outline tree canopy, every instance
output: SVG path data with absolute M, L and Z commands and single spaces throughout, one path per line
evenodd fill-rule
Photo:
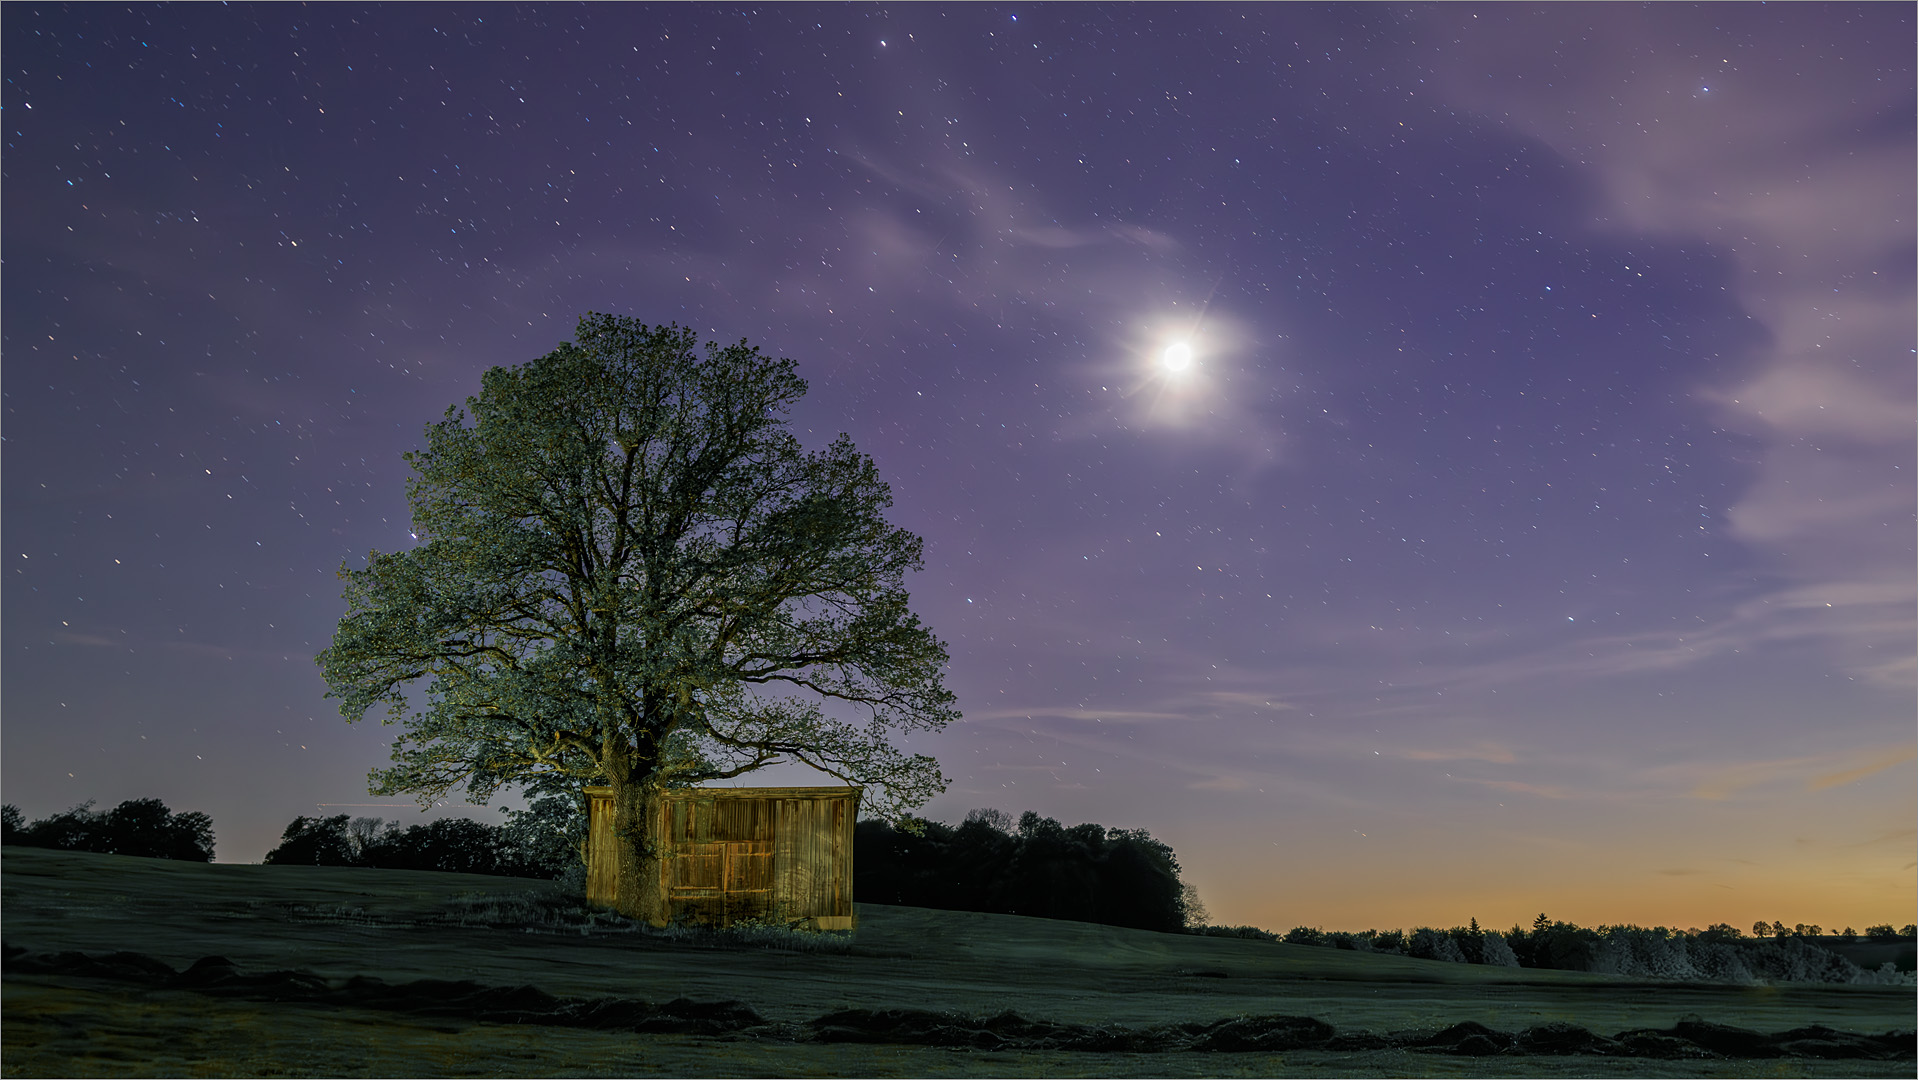
M 621 830 L 647 859 L 644 793 L 741 775 L 783 761 L 800 762 L 867 789 L 866 808 L 898 817 L 945 788 L 934 760 L 893 746 L 899 732 L 937 730 L 959 715 L 942 679 L 946 648 L 911 612 L 903 577 L 921 565 L 921 539 L 885 521 L 892 495 L 871 461 L 843 434 L 822 450 L 807 451 L 786 425 L 790 408 L 807 390 L 790 360 L 769 358 L 745 342 L 699 350 L 692 331 L 595 313 L 581 319 L 574 339 L 534 362 L 486 371 L 480 393 L 427 428 L 425 448 L 408 455 L 415 548 L 369 554 L 364 568 L 342 567 L 348 610 L 318 664 L 349 721 L 379 706 L 402 728 L 390 766 L 371 773 L 374 793 L 414 792 L 425 802 L 461 786 L 477 802 L 507 783 L 541 796 L 597 781 L 614 787 Z

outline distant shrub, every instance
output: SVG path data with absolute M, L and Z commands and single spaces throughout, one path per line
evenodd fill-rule
M 159 798 L 127 800 L 107 812 L 93 811 L 91 801 L 27 825 L 17 807 L 6 805 L 4 816 L 5 842 L 15 845 L 210 863 L 216 842 L 210 817 L 200 812 L 173 813 Z
M 1744 958 L 1744 949 L 1732 943 L 1694 940 L 1688 948 L 1698 980 L 1740 984 L 1749 984 L 1757 981 Z
M 1335 948 L 1350 951 L 1370 952 L 1373 948 L 1372 939 L 1373 932 L 1369 930 L 1357 933 L 1337 932 L 1330 932 L 1325 935 L 1326 941 Z
M 1329 944 L 1321 930 L 1312 927 L 1298 926 L 1287 932 L 1282 940 L 1289 944 L 1316 946 L 1323 946 Z
M 1373 951 L 1402 954 L 1406 951 L 1407 942 L 1403 931 L 1395 929 L 1390 931 L 1367 932 L 1371 940 Z
M 1787 929 L 1783 937 L 1773 935 L 1773 924 L 1761 924 L 1766 936 L 1747 938 L 1737 929 L 1721 923 L 1700 931 L 1626 925 L 1587 928 L 1538 916 L 1529 931 L 1518 925 L 1503 933 L 1472 925 L 1444 930 L 1421 926 L 1408 937 L 1401 931 L 1329 932 L 1309 927 L 1296 927 L 1282 939 L 1295 944 L 1327 945 L 1342 950 L 1408 955 L 1414 958 L 1512 968 L 1548 968 L 1671 981 L 1702 981 L 1738 984 L 1802 982 L 1900 986 L 1918 985 L 1918 975 L 1890 963 L 1865 971 L 1845 957 Z M 1208 928 L 1204 934 L 1274 939 L 1268 931 L 1243 928 Z M 1868 928 L 1875 940 L 1898 941 L 1897 931 L 1887 925 Z
M 1208 925 L 1192 929 L 1188 932 L 1205 936 L 1235 938 L 1251 940 L 1280 941 L 1280 936 L 1275 933 L 1251 926 L 1227 926 Z
M 1619 926 L 1602 928 L 1600 940 L 1593 951 L 1590 971 L 1671 980 L 1698 980 L 1701 974 L 1694 963 L 1690 939 L 1661 927 L 1648 929 L 1635 926 Z
M 1879 924 L 1867 927 L 1866 934 L 1867 940 L 1873 943 L 1895 943 L 1899 938 L 1899 933 L 1889 924 Z
M 1768 981 L 1853 983 L 1858 981 L 1865 973 L 1849 960 L 1798 938 L 1794 937 L 1766 942 L 1747 949 L 1743 958 L 1753 976 Z
M 1876 969 L 1869 971 L 1862 971 L 1853 981 L 1858 984 L 1869 985 L 1907 986 L 1918 985 L 1918 976 L 1911 972 L 1899 970 L 1893 961 L 1886 961 Z
M 1407 947 L 1407 954 L 1415 958 L 1438 960 L 1449 962 L 1468 963 L 1466 956 L 1449 934 L 1429 928 L 1416 928 L 1413 933 Z
M 1468 927 L 1454 927 L 1444 932 L 1456 947 L 1467 963 L 1476 964 L 1483 964 L 1483 931 L 1473 917 Z
M 1503 935 L 1489 930 L 1482 935 L 1482 958 L 1480 962 L 1489 966 L 1494 966 L 1516 968 L 1521 966 L 1517 956 Z
M 1596 932 L 1564 922 L 1553 922 L 1535 930 L 1529 935 L 1531 967 L 1590 972 L 1598 939 Z

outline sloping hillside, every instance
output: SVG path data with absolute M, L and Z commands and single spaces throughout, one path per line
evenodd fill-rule
M 239 971 L 297 970 L 337 984 L 359 975 L 395 984 L 427 979 L 462 980 L 488 987 L 534 987 L 560 999 L 735 1001 L 774 1025 L 804 1025 L 837 1010 L 912 1009 L 983 1017 L 1007 1011 L 1057 1024 L 1145 1028 L 1269 1014 L 1314 1018 L 1338 1028 L 1382 1033 L 1474 1022 L 1507 1033 L 1560 1021 L 1602 1033 L 1670 1026 L 1689 1014 L 1766 1033 L 1819 1024 L 1852 1033 L 1910 1029 L 1914 997 L 1910 990 L 1843 986 L 1744 987 L 1647 983 L 1574 973 L 1466 966 L 1253 941 L 1175 935 L 1038 919 L 865 904 L 847 951 L 815 953 L 716 947 L 624 929 L 566 925 L 550 882 L 419 872 L 187 863 L 7 847 L 1 867 L 6 945 L 32 954 L 137 952 L 180 970 L 208 956 L 225 957 Z M 61 1002 L 60 993 L 98 993 L 99 985 L 9 974 L 7 1073 L 23 1074 L 31 1010 L 107 1010 L 102 998 Z M 149 987 L 140 999 L 158 1015 L 174 1007 L 177 990 Z M 920 1059 L 896 1047 L 905 1072 L 942 1072 L 945 1058 Z M 728 1066 L 679 1062 L 688 1071 L 749 1071 L 735 1054 Z M 206 1009 L 266 1014 L 270 1006 L 221 1002 Z M 885 1071 L 874 1057 L 863 1067 L 844 1064 L 820 1066 L 827 1071 Z M 781 1051 L 830 1057 L 852 1050 L 789 1047 Z M 1146 1072 L 1185 1072 L 1168 1054 Z M 354 1071 L 349 1062 L 331 1059 L 331 1066 L 292 1071 Z M 564 1039 L 606 1038 L 599 1033 L 565 1032 Z M 390 1061 L 366 1071 L 408 1070 Z M 179 1004 L 175 1023 L 196 1014 Z M 119 1023 L 102 1012 L 95 1025 Z

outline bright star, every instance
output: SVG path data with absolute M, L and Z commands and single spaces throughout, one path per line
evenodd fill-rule
M 1191 367 L 1193 360 L 1193 351 L 1190 345 L 1182 341 L 1169 344 L 1162 354 L 1161 361 L 1162 365 L 1167 371 L 1175 374 L 1183 372 Z

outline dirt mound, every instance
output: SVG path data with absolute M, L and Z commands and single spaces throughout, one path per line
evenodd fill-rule
M 1062 1049 L 1107 1052 L 1150 1052 L 1165 1049 L 1156 1031 L 1031 1020 L 1009 1011 L 985 1018 L 913 1009 L 849 1009 L 823 1015 L 806 1024 L 811 1039 L 822 1042 L 904 1043 L 908 1044 L 998 1050 L 1025 1049 Z
M 1516 1047 L 1519 1052 L 1542 1055 L 1586 1054 L 1617 1056 L 1624 1052 L 1617 1041 L 1600 1036 L 1580 1026 L 1563 1022 L 1554 1022 L 1524 1030 L 1517 1036 Z
M 1910 1030 L 1870 1036 L 1813 1025 L 1769 1035 L 1688 1016 L 1669 1029 L 1636 1029 L 1607 1037 L 1570 1023 L 1550 1023 L 1512 1034 L 1469 1021 L 1441 1029 L 1381 1035 L 1362 1030 L 1342 1031 L 1312 1016 L 1264 1015 L 1143 1028 L 1065 1023 L 1031 1019 L 1009 1011 L 986 1017 L 912 1009 L 844 1009 L 799 1025 L 773 1025 L 742 1002 L 677 999 L 661 1004 L 622 998 L 560 998 L 533 986 L 493 987 L 470 981 L 424 980 L 394 984 L 366 976 L 330 980 L 300 971 L 243 972 L 223 957 L 203 957 L 181 972 L 152 957 L 126 951 L 94 956 L 78 952 L 32 953 L 7 945 L 4 955 L 6 973 L 93 979 L 256 1000 L 338 1005 L 496 1024 L 535 1024 L 645 1033 L 713 1035 L 738 1034 L 795 1041 L 900 1044 L 992 1050 L 1072 1050 L 1107 1053 L 1349 1051 L 1401 1048 L 1417 1052 L 1465 1056 L 1516 1055 L 1579 1055 L 1662 1059 L 1791 1058 L 1905 1060 L 1918 1057 L 1918 1039 Z
M 468 981 L 422 980 L 396 984 L 365 976 L 333 981 L 300 971 L 241 972 L 226 957 L 203 957 L 181 972 L 154 958 L 135 953 L 116 953 L 95 958 L 76 952 L 33 954 L 11 946 L 5 948 L 5 970 L 10 974 L 36 974 L 130 982 L 158 989 L 176 989 L 255 1000 L 348 1006 L 442 1018 L 506 1024 L 535 1024 L 637 1032 L 717 1035 L 763 1026 L 768 1022 L 749 1007 L 737 1001 L 701 1002 L 680 998 L 661 1004 L 621 998 L 563 999 L 532 986 L 494 987 Z

